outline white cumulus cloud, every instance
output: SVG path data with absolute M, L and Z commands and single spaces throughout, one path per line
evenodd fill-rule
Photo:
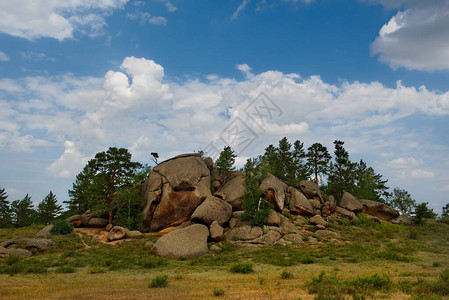
M 60 178 L 73 178 L 76 174 L 80 172 L 83 167 L 87 162 L 89 158 L 83 155 L 75 145 L 72 141 L 64 141 L 64 147 L 65 149 L 63 154 L 46 169 L 52 176 Z
M 402 4 L 405 5 L 405 9 L 397 12 L 381 29 L 378 36 L 371 46 L 371 51 L 373 55 L 379 55 L 379 59 L 383 62 L 387 63 L 393 68 L 403 67 L 408 69 L 429 71 L 449 69 L 449 1 L 441 0 L 428 0 L 424 1 L 379 1 L 388 8 L 398 7 Z
M 80 30 L 87 34 L 94 36 L 102 34 L 105 26 L 104 15 L 116 9 L 122 8 L 129 0 L 53 0 L 49 1 L 45 0 L 17 0 L 13 1 L 0 1 L 0 31 L 7 34 L 32 40 L 41 37 L 48 37 L 60 40 L 73 37 L 75 31 Z
M 0 52 L 0 62 L 6 62 L 10 60 L 9 56 L 5 53 L 1 51 Z

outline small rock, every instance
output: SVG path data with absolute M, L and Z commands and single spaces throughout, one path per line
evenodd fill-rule
M 106 231 L 110 232 L 113 227 L 113 224 L 108 224 L 105 228 Z
M 126 233 L 126 238 L 134 238 L 142 236 L 142 233 L 141 232 L 136 230 L 132 231 L 127 230 Z
M 89 221 L 88 222 L 87 227 L 92 228 L 105 228 L 108 224 L 108 220 L 102 218 L 98 218 L 94 217 L 92 219 L 91 217 Z
M 219 242 L 220 241 L 223 239 L 223 227 L 216 221 L 214 221 L 211 225 L 209 231 L 210 229 L 210 235 L 212 239 Z
M 230 240 L 252 240 L 262 236 L 263 232 L 261 228 L 261 227 L 258 226 L 244 225 L 239 227 L 235 227 L 227 233 L 227 238 Z
M 319 241 L 317 239 L 313 237 L 309 237 L 308 240 L 308 242 L 312 243 L 316 243 Z
M 339 236 L 340 235 L 336 232 L 335 232 L 328 230 L 317 230 L 315 233 L 316 236 L 322 238 L 334 238 Z
M 74 215 L 66 219 L 66 221 L 70 222 L 75 227 L 80 227 L 83 223 L 82 218 L 81 216 L 77 214 L 78 215 Z
M 321 225 L 316 225 L 316 228 L 319 230 L 324 230 L 327 228 L 325 226 Z
M 314 217 L 310 218 L 309 222 L 312 224 L 317 225 L 321 225 L 325 227 L 328 226 L 328 222 L 327 222 L 319 215 L 315 215 Z
M 233 217 L 233 219 L 232 217 L 229 221 L 229 225 L 231 229 L 235 227 L 239 222 L 239 219 Z
M 284 235 L 283 239 L 292 242 L 294 244 L 298 244 L 303 243 L 304 239 L 303 235 L 298 233 L 294 233 L 290 234 Z
M 381 224 L 381 221 L 378 217 L 374 216 L 368 216 L 368 220 L 369 220 L 378 224 Z
M 216 244 L 215 244 L 211 246 L 210 249 L 212 251 L 218 252 L 222 251 L 222 248 L 220 247 Z
M 107 237 L 107 238 L 109 242 L 112 241 L 121 239 L 125 237 L 127 232 L 127 229 L 123 227 L 119 226 L 114 226 L 109 233 Z
M 20 256 L 24 256 L 28 257 L 32 255 L 32 254 L 29 250 L 14 248 L 8 248 L 0 247 L 0 257 L 6 257 L 10 255 Z

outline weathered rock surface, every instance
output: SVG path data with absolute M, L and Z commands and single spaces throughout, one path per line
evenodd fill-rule
M 108 235 L 107 234 L 107 238 L 109 242 L 112 241 L 119 240 L 125 237 L 127 233 L 128 230 L 126 228 L 119 226 L 114 226 L 110 231 Z
M 314 217 L 310 218 L 309 222 L 314 225 L 321 225 L 325 227 L 329 226 L 328 225 L 328 222 L 323 219 L 320 215 L 315 215 Z
M 127 230 L 126 233 L 125 237 L 128 238 L 136 238 L 142 236 L 142 233 L 140 231 L 134 230 L 133 231 Z
M 391 207 L 381 203 L 375 201 L 367 200 L 359 200 L 362 204 L 362 213 L 368 214 L 377 217 L 382 220 L 385 221 L 389 221 L 399 216 L 399 212 Z
M 19 256 L 24 256 L 28 257 L 32 255 L 32 252 L 28 250 L 16 248 L 5 248 L 0 246 L 0 258 L 4 258 L 10 255 Z
M 361 212 L 363 208 L 362 205 L 362 203 L 358 200 L 351 194 L 347 192 L 345 192 L 342 197 L 341 202 L 340 200 L 339 206 L 347 210 L 354 212 L 354 213 Z
M 286 191 L 290 194 L 289 205 L 289 210 L 291 214 L 297 215 L 301 215 L 310 216 L 314 214 L 314 208 L 310 202 L 304 195 L 303 193 L 292 187 L 288 187 Z
M 107 219 L 93 217 L 93 218 L 90 219 L 87 225 L 87 227 L 92 228 L 105 228 L 108 224 L 109 223 Z
M 109 232 L 110 230 L 111 232 L 111 229 L 115 226 L 112 224 L 108 224 L 105 228 L 105 230 Z
M 356 219 L 358 217 L 353 212 L 338 206 L 335 208 L 335 212 L 334 216 L 350 220 Z
M 89 210 L 86 211 L 86 212 L 81 215 L 82 223 L 81 225 L 87 227 L 90 220 L 90 219 L 94 217 L 94 214 Z
M 303 193 L 307 198 L 308 199 L 315 199 L 321 202 L 323 201 L 322 193 L 316 183 L 311 181 L 300 181 L 300 188 Z
M 253 226 L 246 224 L 245 225 L 237 227 L 235 227 L 231 230 L 229 231 L 227 235 L 227 239 L 232 241 L 241 240 L 253 240 L 261 236 L 262 236 L 263 232 L 260 226 Z
M 285 192 L 289 186 L 283 182 L 273 175 L 268 173 L 263 180 L 259 187 L 264 193 L 268 199 L 274 206 L 277 211 L 281 211 L 284 209 L 285 201 Z
M 78 215 L 74 215 L 66 219 L 66 221 L 71 222 L 74 227 L 78 227 L 82 226 L 83 222 L 81 216 L 77 214 Z
M 304 236 L 302 234 L 298 233 L 290 233 L 292 234 L 287 234 L 283 236 L 283 239 L 292 242 L 294 244 L 299 244 L 304 242 Z
M 212 224 L 212 222 L 217 221 L 221 226 L 226 223 L 230 219 L 232 212 L 232 205 L 214 196 L 210 196 L 199 206 L 196 209 L 193 213 L 191 217 L 192 221 L 202 223 L 208 225 Z
M 244 183 L 245 177 L 243 172 L 237 172 L 236 174 L 227 179 L 223 186 L 218 189 L 216 193 L 221 193 L 225 195 L 225 201 L 231 204 L 234 210 L 242 210 L 242 202 L 245 191 Z
M 223 234 L 224 230 L 222 226 L 216 221 L 214 221 L 210 226 L 209 231 L 210 229 L 210 237 L 214 240 L 218 242 L 222 240 L 223 238 Z
M 53 227 L 53 224 L 51 224 L 46 226 L 37 233 L 36 233 L 35 237 L 38 238 L 47 238 L 52 234 L 50 233 Z
M 12 246 L 12 245 L 21 244 L 25 244 L 25 248 L 28 249 L 35 249 L 41 252 L 46 251 L 51 247 L 55 245 L 54 241 L 50 239 L 42 238 L 33 239 L 29 238 L 25 238 L 23 239 L 17 239 L 5 241 L 1 243 L 0 242 L 0 247 L 8 248 Z
M 209 234 L 209 229 L 205 226 L 201 224 L 195 224 L 188 227 L 172 231 L 158 239 L 153 248 L 153 251 L 158 255 L 165 257 L 180 258 L 180 257 L 189 258 L 200 256 L 205 254 L 208 252 L 207 241 Z
M 150 228 L 150 230 L 159 230 L 171 226 L 175 226 L 187 221 L 195 210 L 207 197 L 211 196 L 210 187 L 210 172 L 205 162 L 201 158 L 199 154 L 185 154 L 173 158 L 163 162 L 156 166 L 152 171 L 145 184 L 144 197 L 147 203 L 144 212 L 144 225 Z
M 273 210 L 270 210 L 269 214 L 268 215 L 267 221 L 267 225 L 274 226 L 275 226 L 279 227 L 281 224 L 281 219 L 279 215 Z

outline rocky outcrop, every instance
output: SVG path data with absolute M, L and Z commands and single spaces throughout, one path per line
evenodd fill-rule
M 338 206 L 337 206 L 335 210 L 334 217 L 339 217 L 345 219 L 352 220 L 357 218 L 356 214 L 353 212 Z
M 82 226 L 83 222 L 81 217 L 78 213 L 77 215 L 74 215 L 66 219 L 66 221 L 71 222 L 74 227 L 78 227 Z
M 23 256 L 27 257 L 32 256 L 32 252 L 28 250 L 16 248 L 5 248 L 0 246 L 0 258 L 4 258 L 10 256 L 10 255 L 17 256 Z
M 253 240 L 261 236 L 262 236 L 263 232 L 260 226 L 252 226 L 248 224 L 243 225 L 238 227 L 234 227 L 233 229 L 229 231 L 227 235 L 226 235 L 228 240 L 232 241 L 243 240 Z
M 242 210 L 242 202 L 245 191 L 244 183 L 245 179 L 244 173 L 237 171 L 237 173 L 231 176 L 226 181 L 223 186 L 222 186 L 213 194 L 218 196 L 219 192 L 226 196 L 224 200 L 230 204 L 234 210 Z
M 205 254 L 208 252 L 207 241 L 209 234 L 209 230 L 206 226 L 199 224 L 195 224 L 184 228 L 174 230 L 166 234 L 157 240 L 153 248 L 153 250 L 156 254 L 164 257 L 181 258 L 190 258 L 200 256 Z
M 287 185 L 272 174 L 267 174 L 263 180 L 259 187 L 264 193 L 267 198 L 274 206 L 277 211 L 281 211 L 284 209 L 285 199 L 285 193 L 288 187 Z
M 191 217 L 191 221 L 205 224 L 209 226 L 212 222 L 217 221 L 220 226 L 226 223 L 230 219 L 232 212 L 232 205 L 214 196 L 210 196 L 199 206 L 196 209 L 193 213 Z
M 21 245 L 23 244 L 26 249 L 29 250 L 35 250 L 41 252 L 47 251 L 49 248 L 54 246 L 55 244 L 53 240 L 44 238 L 39 238 L 33 239 L 29 238 L 26 238 L 22 239 L 17 239 L 5 241 L 1 243 L 0 242 L 0 247 L 9 248 L 12 246 L 20 244 Z
M 210 187 L 211 181 L 209 169 L 199 154 L 185 154 L 170 159 L 161 163 L 154 168 L 151 173 L 145 184 L 144 197 L 146 201 L 146 206 L 144 210 L 144 225 L 148 227 L 153 231 L 180 224 L 189 219 L 192 214 L 195 210 L 206 198 L 211 196 Z
M 298 215 L 310 216 L 314 215 L 315 211 L 315 210 L 310 201 L 305 197 L 303 193 L 292 187 L 288 187 L 287 190 L 289 197 L 289 210 L 291 214 Z
M 309 222 L 314 225 L 320 225 L 326 227 L 328 226 L 328 222 L 323 219 L 320 215 L 315 215 L 314 217 L 310 218 Z
M 399 212 L 396 210 L 386 205 L 379 202 L 368 200 L 358 200 L 361 202 L 362 206 L 362 213 L 368 214 L 372 216 L 378 217 L 381 220 L 385 221 L 389 221 L 399 216 Z
M 340 201 L 339 206 L 345 209 L 355 213 L 360 212 L 362 211 L 363 207 L 362 208 L 362 203 L 358 200 L 351 194 L 349 192 L 345 192 L 343 195 L 341 200 Z
M 51 235 L 51 231 L 53 227 L 53 224 L 51 224 L 46 226 L 35 235 L 36 238 L 47 238 Z

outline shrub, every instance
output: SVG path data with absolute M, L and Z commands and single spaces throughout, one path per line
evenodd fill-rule
M 281 274 L 281 279 L 293 279 L 294 277 L 294 276 L 291 272 L 284 270 Z
M 76 269 L 73 267 L 69 265 L 65 265 L 58 267 L 56 270 L 57 273 L 72 273 L 76 272 Z
M 53 227 L 51 231 L 51 234 L 55 234 L 56 235 L 61 234 L 63 235 L 68 234 L 72 232 L 74 228 L 73 224 L 64 220 L 57 220 L 53 221 Z
M 230 271 L 233 273 L 250 273 L 254 272 L 252 263 L 236 263 L 230 266 Z
M 213 293 L 214 296 L 223 296 L 225 293 L 224 289 L 220 288 L 214 288 Z
M 166 275 L 158 275 L 154 278 L 153 278 L 149 285 L 150 288 L 162 288 L 167 286 L 168 284 L 168 276 Z
M 98 266 L 93 266 L 95 267 L 92 267 L 89 269 L 89 273 L 93 274 L 104 273 L 106 272 L 106 269 L 102 267 Z

